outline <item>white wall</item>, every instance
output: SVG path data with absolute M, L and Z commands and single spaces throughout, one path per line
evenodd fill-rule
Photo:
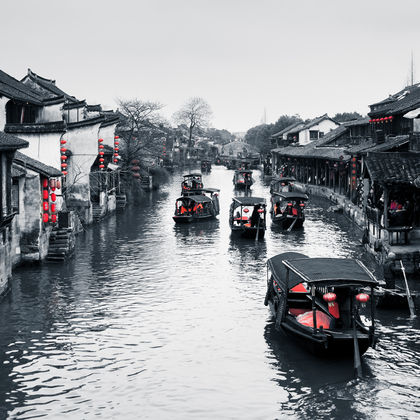
M 18 133 L 17 136 L 29 142 L 29 147 L 21 150 L 24 154 L 45 164 L 53 167 L 61 171 L 60 150 L 60 141 L 61 133 Z
M 320 123 L 300 132 L 299 133 L 299 145 L 304 145 L 308 144 L 312 141 L 310 138 L 310 131 L 316 131 L 323 132 L 325 136 L 325 134 L 338 127 L 339 125 L 330 120 L 327 119 L 320 122 Z
M 4 131 L 4 129 L 6 122 L 6 103 L 10 100 L 4 96 L 0 98 L 0 131 Z
M 48 105 L 41 108 L 40 112 L 36 121 L 37 123 L 52 122 L 61 121 L 62 119 L 62 111 L 61 109 L 63 105 L 64 104 L 60 103 L 58 104 Z
M 98 139 L 100 138 L 104 139 L 103 144 L 107 145 L 113 148 L 114 147 L 114 143 L 115 129 L 117 124 L 114 124 L 109 126 L 100 128 L 99 133 Z

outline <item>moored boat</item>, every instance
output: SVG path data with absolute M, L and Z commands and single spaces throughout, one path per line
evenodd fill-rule
M 220 211 L 218 195 L 219 189 L 209 188 L 207 189 L 196 190 L 195 192 L 183 195 L 176 200 L 175 209 L 173 220 L 177 223 L 189 223 L 203 220 L 207 220 L 216 217 Z
M 203 159 L 202 161 L 201 159 L 201 171 L 206 173 L 211 172 L 212 166 L 212 165 L 210 160 Z
M 201 173 L 191 173 L 189 174 L 183 175 L 183 180 L 181 184 L 181 194 L 194 192 L 203 188 L 202 176 Z
M 308 199 L 308 195 L 298 192 L 273 192 L 271 199 L 271 211 L 272 221 L 285 229 L 302 228 L 305 218 L 304 210 L 305 204 Z
M 267 262 L 267 291 L 264 304 L 268 305 L 275 320 L 276 329 L 295 339 L 312 352 L 320 356 L 345 357 L 354 357 L 355 367 L 359 372 L 360 364 L 360 356 L 364 354 L 369 347 L 374 347 L 376 341 L 374 313 L 375 308 L 374 289 L 379 285 L 375 278 L 360 261 L 354 259 L 336 258 L 310 258 L 305 255 L 289 251 L 271 258 Z M 370 316 L 370 326 L 361 319 L 361 311 L 365 317 Z M 369 301 L 370 307 L 369 315 L 363 308 Z
M 266 202 L 264 198 L 254 197 L 234 197 L 230 206 L 229 219 L 229 223 L 232 233 L 237 233 L 244 237 L 263 238 L 266 230 Z
M 252 185 L 253 183 L 252 172 L 251 170 L 243 169 L 238 169 L 240 170 L 235 170 L 233 179 L 233 183 L 235 187 L 235 188 L 242 189 L 249 189 Z

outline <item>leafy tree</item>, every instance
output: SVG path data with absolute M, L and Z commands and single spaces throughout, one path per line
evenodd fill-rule
M 339 122 L 343 122 L 350 121 L 356 119 L 363 118 L 363 116 L 357 112 L 344 112 L 342 113 L 338 113 L 332 118 L 336 121 Z
M 209 105 L 203 98 L 197 97 L 193 97 L 188 100 L 180 110 L 176 112 L 173 116 L 174 120 L 178 123 L 187 125 L 188 129 L 189 137 L 188 146 L 192 148 L 192 140 L 193 134 L 201 129 L 205 128 L 208 124 L 212 113 L 211 109 Z

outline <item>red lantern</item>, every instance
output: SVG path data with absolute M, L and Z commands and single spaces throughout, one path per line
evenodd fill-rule
M 43 216 L 43 222 L 46 223 L 49 221 L 49 215 L 48 213 L 44 213 Z
M 52 202 L 55 202 L 56 200 L 56 194 L 54 193 L 52 193 L 50 197 Z
M 118 152 L 120 150 L 118 149 L 120 148 L 116 147 L 115 146 L 114 151 Z
M 103 142 L 103 139 L 101 138 L 99 139 L 98 140 L 99 143 Z
M 259 214 L 260 212 L 260 214 L 263 213 L 264 213 L 264 209 L 261 209 L 261 208 L 257 210 Z
M 99 149 L 103 149 L 104 147 L 105 146 L 101 144 L 97 147 L 99 147 Z
M 334 293 L 330 292 L 323 295 L 323 300 L 327 302 L 332 302 L 336 300 L 336 294 Z
M 66 168 L 68 165 L 66 163 L 62 163 L 61 166 L 62 168 Z
M 99 155 L 103 156 L 104 154 L 104 152 L 103 151 L 99 151 Z
M 292 203 L 290 202 L 286 204 L 288 205 L 286 206 L 292 206 Z
M 100 162 L 104 162 L 104 158 L 100 158 L 99 160 Z
M 56 204 L 52 203 L 54 204 L 51 204 L 51 212 L 54 213 L 56 212 Z
M 64 176 L 68 174 L 68 172 L 66 171 L 62 171 L 62 173 Z
M 369 299 L 370 298 L 368 294 L 364 293 L 358 293 L 360 294 L 356 295 L 356 300 L 361 303 L 366 303 Z
M 61 158 L 61 160 L 65 161 L 66 159 L 67 161 L 67 156 L 66 155 L 62 155 Z
M 51 221 L 54 223 L 58 222 L 57 221 L 57 215 L 55 214 L 54 213 L 51 217 Z
M 304 203 L 300 203 L 300 207 L 305 207 L 305 204 Z
M 105 165 L 101 164 L 99 166 L 100 170 L 101 169 L 105 168 Z
M 65 153 L 67 150 L 67 148 L 63 147 L 59 149 L 61 150 L 60 151 L 63 153 Z
M 44 200 L 48 199 L 48 190 L 44 189 L 43 192 L 43 198 Z
M 114 139 L 119 139 L 119 136 L 116 135 L 115 137 L 114 135 Z
M 356 174 L 356 170 L 353 169 L 351 172 L 353 173 L 351 174 Z
M 113 159 L 114 163 L 118 163 L 118 159 L 114 159 L 114 161 Z
M 48 186 L 48 179 L 43 179 L 43 184 L 42 182 L 43 188 L 47 188 Z
M 44 201 L 43 204 L 43 209 L 44 211 L 48 211 L 49 209 L 49 203 L 46 201 Z
M 243 211 L 244 213 L 248 213 L 249 211 L 249 209 L 248 208 L 244 208 Z
M 66 140 L 62 139 L 64 140 L 62 140 L 59 142 L 63 145 L 64 144 L 66 144 Z
M 119 141 L 115 141 L 114 143 L 115 145 L 119 145 Z
M 120 155 L 118 153 L 114 153 L 114 156 L 118 157 L 116 156 Z

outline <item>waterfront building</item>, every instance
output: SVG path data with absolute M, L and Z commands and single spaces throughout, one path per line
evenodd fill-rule
M 15 208 L 16 198 L 12 192 L 13 188 L 12 179 L 12 165 L 14 156 L 17 150 L 23 148 L 28 147 L 28 142 L 17 137 L 0 131 L 0 184 L 1 188 L 0 201 L 0 295 L 6 291 L 11 277 L 12 267 L 12 225 L 13 219 L 16 214 Z

